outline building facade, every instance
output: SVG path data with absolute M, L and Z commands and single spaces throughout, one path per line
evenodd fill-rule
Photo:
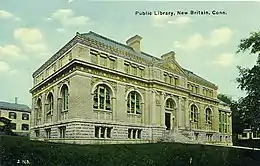
M 219 131 L 219 102 L 217 98 L 217 86 L 180 66 L 175 59 L 175 53 L 171 51 L 158 58 L 140 51 L 141 37 L 137 35 L 127 40 L 125 45 L 90 31 L 89 33 L 76 33 L 75 37 L 62 48 L 38 69 L 33 74 L 34 85 L 31 90 L 32 96 L 32 104 L 31 139 L 36 139 L 60 142 L 87 144 L 92 143 L 141 143 L 163 141 L 227 144 L 232 144 L 231 133 L 223 133 Z M 221 141 L 221 136 L 227 138 Z M 232 129 L 230 124 L 229 131 Z
M 20 135 L 29 136 L 30 122 L 31 116 L 30 118 L 31 111 L 29 107 L 23 104 L 18 104 L 16 98 L 15 103 L 3 102 L 1 100 L 0 105 L 0 117 L 3 117 L 8 119 L 11 120 L 11 128 L 14 133 Z

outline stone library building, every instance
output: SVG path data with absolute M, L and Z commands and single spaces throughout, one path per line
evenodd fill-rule
M 136 35 L 128 39 L 125 44 L 116 41 L 94 32 L 90 31 L 86 33 L 78 33 L 64 46 L 52 56 L 33 73 L 33 86 L 30 92 L 32 96 L 32 109 L 30 135 L 31 140 L 37 140 L 68 143 L 87 144 L 118 144 L 162 142 L 175 142 L 232 145 L 232 131 L 231 112 L 229 107 L 217 99 L 217 86 L 194 73 L 181 67 L 175 59 L 175 52 L 171 51 L 160 56 L 154 56 L 141 51 L 141 36 Z

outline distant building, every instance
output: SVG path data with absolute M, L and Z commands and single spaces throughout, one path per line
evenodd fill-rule
M 161 141 L 168 141 L 219 144 L 232 145 L 231 111 L 220 104 L 217 98 L 217 86 L 188 70 L 181 67 L 177 62 L 173 51 L 168 52 L 159 58 L 140 51 L 141 37 L 136 35 L 127 40 L 125 45 L 90 31 L 89 33 L 78 34 L 38 69 L 33 74 L 33 86 L 31 90 L 32 96 L 32 127 L 30 133 L 31 139 L 46 139 L 50 141 L 85 144 L 92 143 L 143 143 Z M 156 47 L 160 47 L 161 43 L 156 42 Z
M 31 116 L 30 118 L 31 111 L 29 107 L 23 104 L 18 104 L 17 101 L 17 97 L 15 100 L 15 103 L 12 103 L 0 101 L 0 117 L 3 117 L 8 119 L 11 120 L 11 128 L 13 132 L 19 135 L 29 135 L 30 123 Z

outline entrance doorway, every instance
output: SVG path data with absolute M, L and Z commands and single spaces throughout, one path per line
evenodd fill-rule
M 169 113 L 165 113 L 165 120 L 166 130 L 170 130 L 171 124 L 171 114 Z

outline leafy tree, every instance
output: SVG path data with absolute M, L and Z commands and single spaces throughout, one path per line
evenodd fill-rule
M 243 39 L 242 38 L 241 42 L 238 46 L 237 54 L 238 53 L 248 51 L 249 51 L 249 54 L 259 54 L 256 56 L 258 56 L 256 64 L 250 69 L 251 68 L 243 68 L 239 66 L 238 65 L 239 75 L 237 78 L 238 86 L 239 89 L 246 92 L 246 97 L 242 98 L 238 101 L 238 113 L 245 128 L 251 128 L 254 130 L 258 129 L 260 126 L 260 31 L 258 32 L 251 32 L 249 38 Z

